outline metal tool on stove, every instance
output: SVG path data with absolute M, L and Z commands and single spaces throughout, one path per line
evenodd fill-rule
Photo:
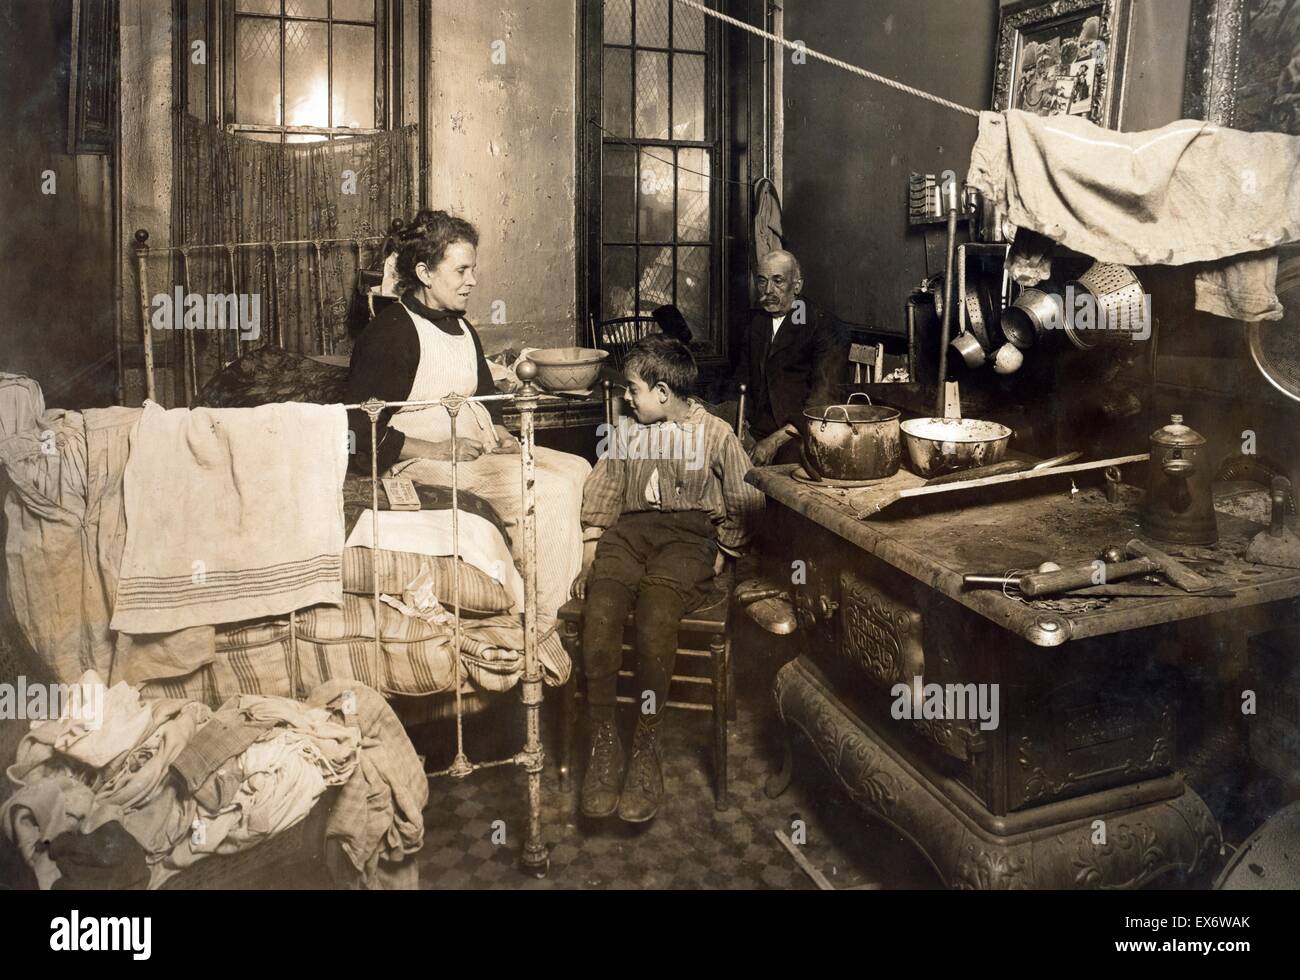
M 1127 559 L 1115 562 L 1099 560 L 1058 570 L 1029 573 L 1017 576 L 970 574 L 963 576 L 963 585 L 969 587 L 989 586 L 1017 588 L 1024 595 L 1032 598 L 1100 587 L 1136 576 L 1159 573 L 1184 592 L 1190 594 L 1225 597 L 1235 594 L 1230 588 L 1217 585 L 1190 569 L 1175 558 L 1147 543 L 1134 538 L 1125 547 Z
M 1122 581 L 1107 585 L 1086 587 L 1072 591 L 1069 597 L 1088 598 L 1147 598 L 1180 597 L 1188 594 L 1172 585 L 1143 582 Z M 1216 597 L 1229 597 L 1235 594 L 1230 588 L 1216 588 L 1196 593 L 1198 595 Z
M 1159 571 L 1158 563 L 1148 559 L 1137 559 L 1108 564 L 1100 560 L 1052 571 L 1032 572 L 1018 576 L 969 574 L 963 576 L 963 585 L 967 587 L 996 586 L 1017 588 L 1024 595 L 1032 598 L 1063 593 Z
M 1133 538 L 1125 545 L 1125 551 L 1130 559 L 1146 559 L 1157 563 L 1157 570 L 1172 583 L 1187 592 L 1195 594 L 1211 594 L 1223 589 L 1189 568 L 1181 561 L 1148 542 Z
M 1277 476 L 1272 479 L 1270 488 L 1271 510 L 1270 528 L 1256 535 L 1245 553 L 1246 560 L 1254 563 L 1287 568 L 1300 568 L 1300 539 L 1285 525 L 1287 502 L 1292 493 L 1291 482 L 1285 477 Z

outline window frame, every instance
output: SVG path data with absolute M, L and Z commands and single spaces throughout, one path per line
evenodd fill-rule
M 384 132 L 400 124 L 394 114 L 396 109 L 393 84 L 390 46 L 398 47 L 389 29 L 394 14 L 393 6 L 401 0 L 376 0 L 374 22 L 334 18 L 334 0 L 327 0 L 325 17 L 291 16 L 284 13 L 284 0 L 280 0 L 281 13 L 265 14 L 236 11 L 236 0 L 218 0 L 220 7 L 220 82 L 219 121 L 228 132 L 246 134 L 280 134 L 280 139 L 271 143 L 285 144 L 287 135 L 323 136 L 327 139 Z M 316 23 L 327 25 L 327 79 L 329 112 L 333 112 L 334 78 L 333 49 L 333 26 L 337 24 L 371 27 L 374 35 L 375 113 L 376 126 L 367 128 L 300 126 L 284 126 L 286 60 L 284 50 L 286 24 L 290 22 Z M 242 123 L 235 121 L 237 80 L 238 70 L 236 66 L 237 18 L 279 21 L 281 34 L 280 77 L 280 125 Z
M 612 137 L 603 130 L 603 82 L 604 50 L 613 48 L 630 52 L 632 64 L 631 111 L 635 126 L 636 86 L 636 51 L 667 52 L 670 62 L 674 53 L 700 54 L 694 51 L 673 48 L 673 3 L 669 3 L 668 39 L 665 45 L 637 45 L 635 9 L 628 44 L 604 43 L 604 0 L 579 1 L 579 75 L 577 265 L 579 321 L 578 341 L 590 342 L 588 323 L 603 318 L 603 262 L 605 245 L 634 247 L 639 271 L 641 248 L 673 247 L 673 301 L 677 302 L 678 250 L 698 245 L 709 246 L 709 336 L 694 353 L 701 366 L 725 363 L 729 351 L 728 302 L 726 288 L 728 208 L 732 205 L 725 180 L 731 166 L 731 129 L 725 83 L 728 52 L 718 20 L 705 17 L 704 81 L 705 139 L 681 140 L 671 138 Z M 641 150 L 671 161 L 675 171 L 677 154 L 683 149 L 702 149 L 709 155 L 710 208 L 708 241 L 678 237 L 678 181 L 674 176 L 672 241 L 640 241 Z M 635 150 L 636 201 L 633 207 L 633 241 L 605 239 L 602 218 L 603 171 L 605 146 L 627 146 Z M 674 71 L 670 70 L 666 97 L 671 111 Z M 649 315 L 637 308 L 635 315 Z

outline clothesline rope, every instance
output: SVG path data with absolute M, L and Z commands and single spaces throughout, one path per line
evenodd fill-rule
M 674 2 L 687 6 L 730 25 L 821 61 L 902 92 L 970 116 L 978 118 L 979 114 L 977 110 L 943 98 L 809 48 L 801 42 L 790 41 L 696 2 L 692 0 L 674 0 Z

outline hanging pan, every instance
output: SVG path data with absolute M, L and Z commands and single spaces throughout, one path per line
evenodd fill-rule
M 1276 291 L 1284 309 L 1282 320 L 1249 323 L 1247 331 L 1251 355 L 1260 373 L 1278 390 L 1295 401 L 1300 401 L 1300 253 L 1284 258 L 1279 264 L 1276 286 Z

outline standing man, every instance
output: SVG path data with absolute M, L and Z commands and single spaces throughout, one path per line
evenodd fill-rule
M 775 249 L 759 261 L 756 276 L 759 306 L 740 338 L 736 380 L 748 386 L 746 417 L 755 443 L 750 455 L 755 466 L 799 461 L 800 436 L 805 427 L 804 407 L 834 402 L 835 386 L 844 379 L 848 350 L 837 340 L 832 320 L 799 297 L 804 287 L 799 263 L 790 252 Z

